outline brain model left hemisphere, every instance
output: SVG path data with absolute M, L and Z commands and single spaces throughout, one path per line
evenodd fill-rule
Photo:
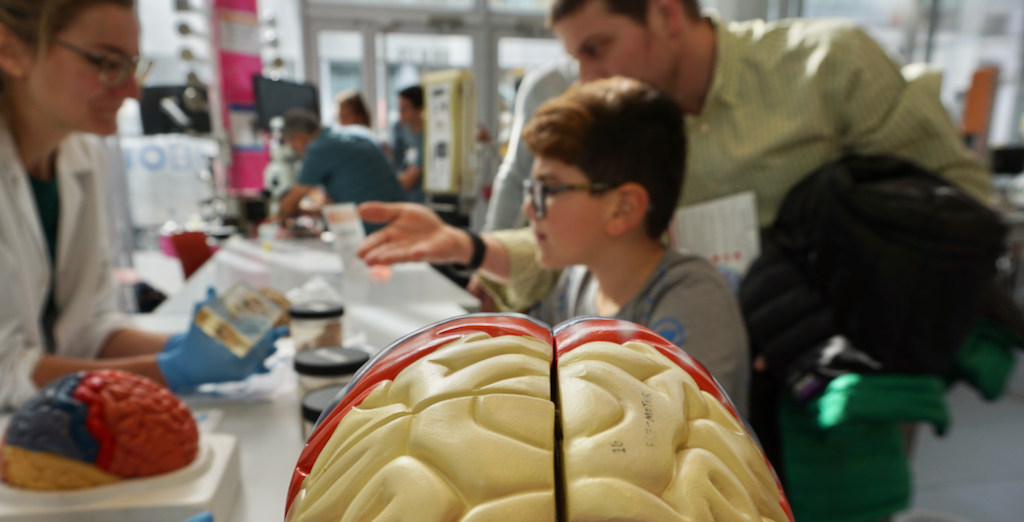
M 170 392 L 149 379 L 125 372 L 106 370 L 71 374 L 51 383 L 20 408 L 12 418 L 0 447 L 0 479 L 13 486 L 42 490 L 80 489 L 114 483 L 125 479 L 154 476 L 183 468 L 194 460 L 198 452 L 198 430 L 188 408 Z

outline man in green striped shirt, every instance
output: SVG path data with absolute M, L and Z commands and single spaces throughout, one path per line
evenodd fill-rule
M 773 23 L 759 21 L 725 23 L 709 12 L 702 16 L 695 0 L 556 0 L 549 15 L 555 32 L 579 63 L 582 81 L 617 75 L 639 78 L 671 94 L 686 113 L 689 157 L 681 207 L 745 191 L 755 192 L 760 226 L 770 226 L 786 193 L 803 177 L 824 164 L 851 153 L 889 155 L 912 161 L 954 182 L 975 197 L 984 200 L 988 191 L 988 170 L 965 148 L 938 96 L 938 81 L 933 74 L 908 81 L 876 42 L 850 22 L 835 20 L 789 20 Z M 501 297 L 497 302 L 502 309 L 523 310 L 547 294 L 558 275 L 541 270 L 534 261 L 535 241 L 532 233 L 526 229 L 495 233 L 511 254 L 512 272 L 507 285 L 484 283 Z

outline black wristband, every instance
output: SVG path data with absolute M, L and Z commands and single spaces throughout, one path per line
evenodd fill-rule
M 469 230 L 464 230 L 469 236 L 472 242 L 473 250 L 471 260 L 468 265 L 456 264 L 453 265 L 456 269 L 468 271 L 475 271 L 480 268 L 484 260 L 486 252 L 486 245 L 481 237 L 477 234 Z

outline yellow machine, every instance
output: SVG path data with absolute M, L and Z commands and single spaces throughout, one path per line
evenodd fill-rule
M 466 199 L 472 197 L 477 166 L 477 159 L 475 147 L 476 121 L 476 104 L 475 79 L 470 71 L 453 69 L 427 74 L 423 80 L 425 115 L 424 148 L 424 192 L 434 195 L 459 195 Z

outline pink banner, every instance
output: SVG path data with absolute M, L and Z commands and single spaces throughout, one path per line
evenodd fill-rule
M 235 195 L 255 195 L 261 192 L 264 187 L 263 172 L 269 162 L 269 156 L 265 149 L 260 150 L 233 150 L 233 158 L 234 162 L 233 169 L 234 174 L 231 180 L 230 189 Z
M 233 104 L 255 104 L 252 76 L 261 74 L 262 63 L 260 57 L 226 52 L 221 52 L 221 74 L 225 106 Z
M 248 129 L 232 129 L 232 125 L 249 125 L 251 120 L 239 117 L 239 112 L 232 113 L 232 108 L 241 105 L 251 106 L 255 103 L 252 78 L 262 73 L 257 0 L 214 0 L 214 44 L 217 57 L 222 112 L 222 120 L 232 148 L 232 164 L 228 174 L 228 191 L 233 195 L 257 195 L 263 188 L 263 171 L 269 162 L 269 152 L 259 143 L 253 143 Z

